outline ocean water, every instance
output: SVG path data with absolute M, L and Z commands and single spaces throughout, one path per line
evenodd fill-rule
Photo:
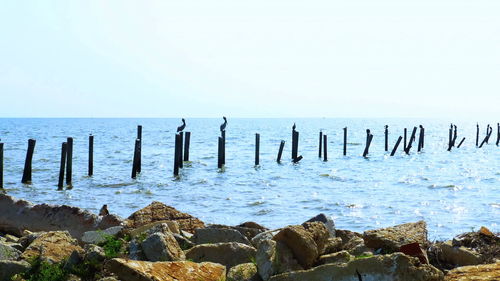
M 500 148 L 495 145 L 497 133 L 496 120 L 487 120 L 495 127 L 489 144 L 478 150 L 475 146 L 475 122 L 458 122 L 458 140 L 467 137 L 461 148 L 447 152 L 449 120 L 377 119 L 230 119 L 227 126 L 226 165 L 224 172 L 217 169 L 217 140 L 222 119 L 187 119 L 186 131 L 191 131 L 190 163 L 186 163 L 179 178 L 173 177 L 173 162 L 174 136 L 181 119 L 0 119 L 0 139 L 5 143 L 4 160 L 4 187 L 7 194 L 37 203 L 64 204 L 77 206 L 96 212 L 106 203 L 110 211 L 124 217 L 156 200 L 198 217 L 207 223 L 236 224 L 251 220 L 271 228 L 300 223 L 321 212 L 333 217 L 338 228 L 360 231 L 420 220 L 427 220 L 430 239 L 448 239 L 457 234 L 484 226 L 496 232 L 500 231 Z M 409 156 L 402 152 L 402 143 L 396 156 L 390 157 L 384 150 L 384 127 L 389 124 L 389 145 L 390 151 L 404 127 L 408 128 L 408 139 L 413 127 L 422 124 L 426 129 L 425 149 L 420 153 L 416 153 L 416 143 Z M 69 136 L 74 137 L 73 186 L 71 190 L 57 191 L 61 143 Z M 137 125 L 143 125 L 142 158 L 142 172 L 135 180 L 131 178 L 133 151 Z M 37 140 L 33 161 L 33 182 L 27 186 L 21 183 L 28 138 Z M 291 126 L 295 122 L 300 133 L 299 152 L 304 158 L 299 164 L 291 164 Z M 87 177 L 88 136 L 91 132 L 94 136 L 94 177 Z M 328 162 L 318 158 L 318 136 L 320 129 L 328 136 Z M 254 167 L 254 153 L 255 133 L 261 134 L 260 167 Z M 362 158 L 367 128 L 374 136 L 368 158 Z M 343 129 L 348 126 L 348 155 L 342 156 Z M 286 142 L 281 165 L 275 162 L 280 142 L 283 138 Z M 485 135 L 486 122 L 481 122 L 481 140 Z

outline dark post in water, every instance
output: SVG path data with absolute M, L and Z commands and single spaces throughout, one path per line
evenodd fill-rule
M 4 153 L 4 143 L 1 143 L 0 141 L 0 189 L 3 189 L 3 175 Z
M 280 163 L 281 163 L 281 159 L 283 150 L 284 148 L 285 142 L 283 139 L 280 144 L 280 145 L 277 158 L 277 162 Z
M 89 143 L 88 160 L 88 177 L 93 176 L 93 151 L 94 137 L 91 133 L 91 135 L 89 135 Z
M 66 184 L 69 186 L 71 186 L 72 182 L 72 165 L 73 145 L 73 139 L 72 137 L 68 137 L 67 140 L 67 153 L 66 172 Z
M 182 131 L 178 133 L 180 136 L 180 145 L 178 153 L 179 153 L 178 158 L 179 164 L 179 168 L 183 168 L 183 148 L 184 138 L 184 134 Z
M 319 150 L 318 157 L 321 158 L 322 156 L 322 145 L 323 135 L 322 131 L 320 131 L 319 136 Z
M 371 134 L 369 129 L 367 129 L 366 132 L 367 132 L 367 136 L 365 149 L 363 153 L 363 157 L 366 157 L 367 156 L 369 152 L 369 148 L 372 140 L 373 139 L 373 135 Z
M 417 127 L 414 127 L 408 143 L 406 147 L 406 151 L 405 149 L 406 154 L 410 154 L 409 153 L 412 147 L 412 145 L 414 141 L 415 140 Z
M 185 136 L 184 145 L 184 161 L 189 161 L 189 157 L 190 141 L 191 132 L 186 132 Z
M 344 135 L 343 150 L 343 155 L 346 156 L 347 148 L 347 127 L 344 127 L 343 129 L 344 133 L 343 137 Z
M 137 162 L 138 160 L 137 169 L 137 173 L 141 173 L 142 159 L 142 125 L 138 125 L 137 128 L 137 139 L 139 139 L 138 153 L 138 157 Z
M 404 128 L 404 137 L 403 150 L 406 151 L 407 143 L 407 128 Z
M 463 143 L 464 142 L 466 138 L 464 137 L 460 142 L 457 147 L 458 148 L 460 148 Z
M 419 152 L 423 149 L 424 145 L 424 132 L 425 130 L 422 125 L 418 126 L 420 127 L 419 136 L 418 148 L 418 152 Z
M 322 160 L 327 161 L 328 157 L 327 156 L 327 135 L 325 135 L 327 134 L 323 135 L 323 139 L 324 151 L 323 157 L 324 159 Z
M 499 146 L 500 140 L 500 123 L 497 123 L 497 138 L 496 145 Z
M 292 156 L 292 160 L 294 160 L 297 158 L 298 154 L 298 132 L 294 129 L 296 129 L 296 124 L 294 123 L 292 127 L 292 152 L 291 150 Z
M 132 179 L 136 179 L 137 173 L 139 172 L 138 170 L 140 154 L 140 147 L 141 143 L 140 139 L 136 139 L 135 141 L 134 148 L 133 162 L 132 169 L 131 177 Z
M 32 139 L 28 139 L 28 148 L 26 156 L 25 163 L 22 180 L 22 183 L 26 184 L 31 183 L 32 179 L 32 161 L 36 140 Z
M 221 169 L 222 169 L 223 165 L 223 139 L 222 137 L 218 137 L 218 168 Z
M 65 142 L 63 142 L 61 146 L 61 153 L 60 166 L 59 175 L 58 186 L 58 190 L 62 190 L 64 185 L 64 179 L 65 167 L 66 159 L 67 147 L 67 143 Z
M 256 133 L 255 138 L 255 143 L 256 141 L 255 148 L 255 166 L 258 166 L 259 164 L 260 145 L 260 134 Z
M 390 155 L 390 156 L 394 156 L 400 143 L 402 139 L 402 136 L 399 136 L 399 137 Z
M 477 122 L 476 129 L 476 147 L 480 146 L 479 145 L 479 125 Z
M 387 153 L 388 149 L 388 125 L 385 125 L 384 136 L 385 134 L 385 150 Z
M 175 138 L 174 157 L 174 168 L 173 172 L 174 176 L 178 176 L 179 174 L 179 158 L 180 140 L 180 135 L 176 133 Z

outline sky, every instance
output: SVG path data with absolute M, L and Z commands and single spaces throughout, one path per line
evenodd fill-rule
M 4 0 L 0 5 L 0 117 L 219 117 L 223 115 L 234 117 L 355 117 L 498 118 L 500 97 L 500 0 L 254 0 L 250 1 L 228 0 L 157 0 L 139 1 L 117 0 L 60 0 L 26 1 Z

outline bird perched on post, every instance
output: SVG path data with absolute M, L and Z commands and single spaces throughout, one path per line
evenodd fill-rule
M 295 122 L 292 127 L 292 131 L 295 131 L 296 127 L 296 126 Z
M 177 132 L 179 132 L 183 131 L 186 126 L 185 120 L 186 119 L 182 118 L 182 122 L 183 124 L 181 126 L 177 127 Z
M 224 132 L 227 124 L 227 120 L 226 117 L 223 116 L 224 122 L 225 123 L 221 124 L 220 129 L 221 133 L 223 130 Z

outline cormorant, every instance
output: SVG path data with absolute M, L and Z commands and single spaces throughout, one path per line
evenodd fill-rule
M 177 132 L 179 132 L 183 131 L 186 126 L 185 120 L 183 117 L 182 120 L 183 124 L 181 126 L 177 127 Z
M 224 132 L 227 124 L 227 120 L 226 117 L 223 116 L 224 122 L 225 123 L 221 124 L 220 129 L 221 133 L 223 130 Z
M 295 131 L 296 127 L 296 126 L 295 122 L 292 127 L 292 130 Z

